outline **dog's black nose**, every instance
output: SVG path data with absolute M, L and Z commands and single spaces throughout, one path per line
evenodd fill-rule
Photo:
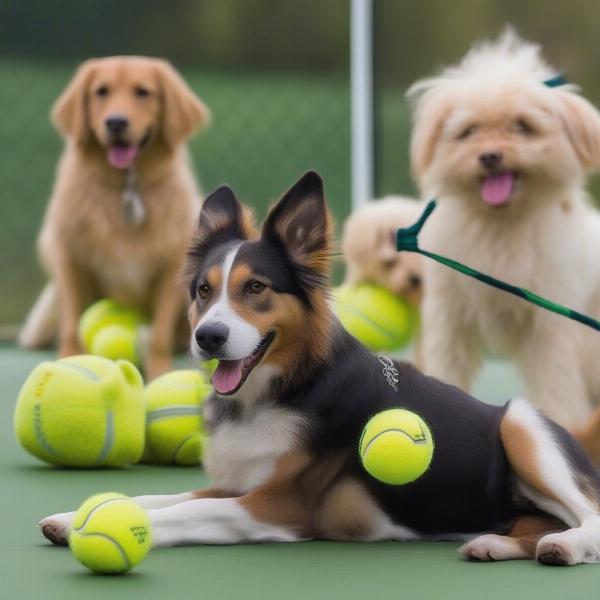
M 116 135 L 120 134 L 124 132 L 128 125 L 128 121 L 126 118 L 119 116 L 112 116 L 106 119 L 105 124 L 109 132 Z
M 479 155 L 479 160 L 482 165 L 487 169 L 491 169 L 495 168 L 499 166 L 502 160 L 502 153 L 498 152 L 487 152 Z
M 225 344 L 228 338 L 229 332 L 229 328 L 222 323 L 217 322 L 203 325 L 196 330 L 195 337 L 198 344 L 201 349 L 211 354 L 215 352 Z

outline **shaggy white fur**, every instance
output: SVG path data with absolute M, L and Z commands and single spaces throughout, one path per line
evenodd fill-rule
M 475 45 L 460 63 L 443 71 L 439 76 L 418 82 L 408 91 L 416 112 L 411 149 L 412 167 L 424 197 L 438 197 L 439 207 L 422 232 L 422 246 L 595 317 L 600 317 L 600 217 L 589 203 L 583 188 L 587 175 L 600 169 L 600 115 L 590 103 L 577 94 L 575 86 L 547 87 L 542 82 L 557 73 L 542 60 L 539 47 L 520 39 L 509 29 L 495 41 Z M 573 429 L 584 425 L 600 395 L 600 371 L 595 364 L 600 353 L 600 334 L 464 276 L 431 261 L 426 261 L 423 314 L 423 351 L 425 371 L 468 390 L 485 350 L 512 357 L 523 374 L 531 400 L 562 424 Z

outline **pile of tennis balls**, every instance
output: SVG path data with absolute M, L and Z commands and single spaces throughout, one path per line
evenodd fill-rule
M 79 325 L 79 335 L 80 341 L 86 353 L 115 360 L 120 359 L 125 359 L 139 366 L 143 358 L 143 348 L 147 332 L 148 318 L 138 310 L 126 307 L 111 299 L 107 298 L 99 301 L 88 307 L 81 317 Z
M 140 373 L 132 363 L 124 360 L 114 361 L 93 355 L 81 355 L 39 364 L 27 378 L 18 397 L 14 418 L 16 436 L 24 448 L 39 459 L 57 465 L 73 467 L 120 467 L 141 461 L 160 464 L 194 465 L 201 461 L 204 438 L 201 407 L 211 388 L 202 372 L 190 370 L 173 371 L 154 380 L 145 389 Z
M 332 306 L 333 310 L 346 330 L 372 351 L 396 351 L 402 349 L 410 342 L 419 326 L 419 315 L 417 309 L 400 297 L 381 287 L 365 283 L 354 286 L 344 285 L 334 290 Z

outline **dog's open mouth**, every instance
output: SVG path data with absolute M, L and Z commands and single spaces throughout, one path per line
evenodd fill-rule
M 149 140 L 151 131 L 148 130 L 139 144 L 130 144 L 122 140 L 116 140 L 109 146 L 107 156 L 109 164 L 118 169 L 127 169 L 132 166 L 136 159 L 140 149 L 144 147 Z
M 238 360 L 220 360 L 217 368 L 212 376 L 212 382 L 215 389 L 220 395 L 230 395 L 239 390 L 252 370 L 259 364 L 272 342 L 275 336 L 273 331 L 265 336 L 252 353 L 248 357 Z
M 133 164 L 138 154 L 139 146 L 135 144 L 129 144 L 122 142 L 118 142 L 111 145 L 108 150 L 108 161 L 110 165 L 118 169 L 127 169 Z
M 500 171 L 484 176 L 481 180 L 481 195 L 483 199 L 489 206 L 496 207 L 507 204 L 510 200 L 515 188 L 518 177 L 517 173 L 510 171 Z

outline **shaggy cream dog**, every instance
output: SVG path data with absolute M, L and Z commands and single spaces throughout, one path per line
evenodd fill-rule
M 362 282 L 369 282 L 383 287 L 404 298 L 414 305 L 419 305 L 422 297 L 422 258 L 416 254 L 400 254 L 396 249 L 396 232 L 398 228 L 410 226 L 419 218 L 423 206 L 413 199 L 397 196 L 389 196 L 378 200 L 372 201 L 355 211 L 347 220 L 344 226 L 342 245 L 343 256 L 346 264 L 346 282 L 353 285 Z
M 600 317 L 600 217 L 590 206 L 583 187 L 588 175 L 600 169 L 600 115 L 570 84 L 552 88 L 543 83 L 557 73 L 541 59 L 539 47 L 521 40 L 509 29 L 495 41 L 476 45 L 458 65 L 445 69 L 439 76 L 418 82 L 408 91 L 416 109 L 411 151 L 413 172 L 425 197 L 438 197 L 439 207 L 422 234 L 421 247 L 437 252 L 592 316 Z M 524 376 L 528 394 L 537 406 L 566 426 L 576 430 L 586 422 L 600 396 L 600 334 L 464 276 L 431 261 L 426 261 L 423 318 L 423 351 L 426 371 L 468 390 L 486 349 L 512 358 Z

